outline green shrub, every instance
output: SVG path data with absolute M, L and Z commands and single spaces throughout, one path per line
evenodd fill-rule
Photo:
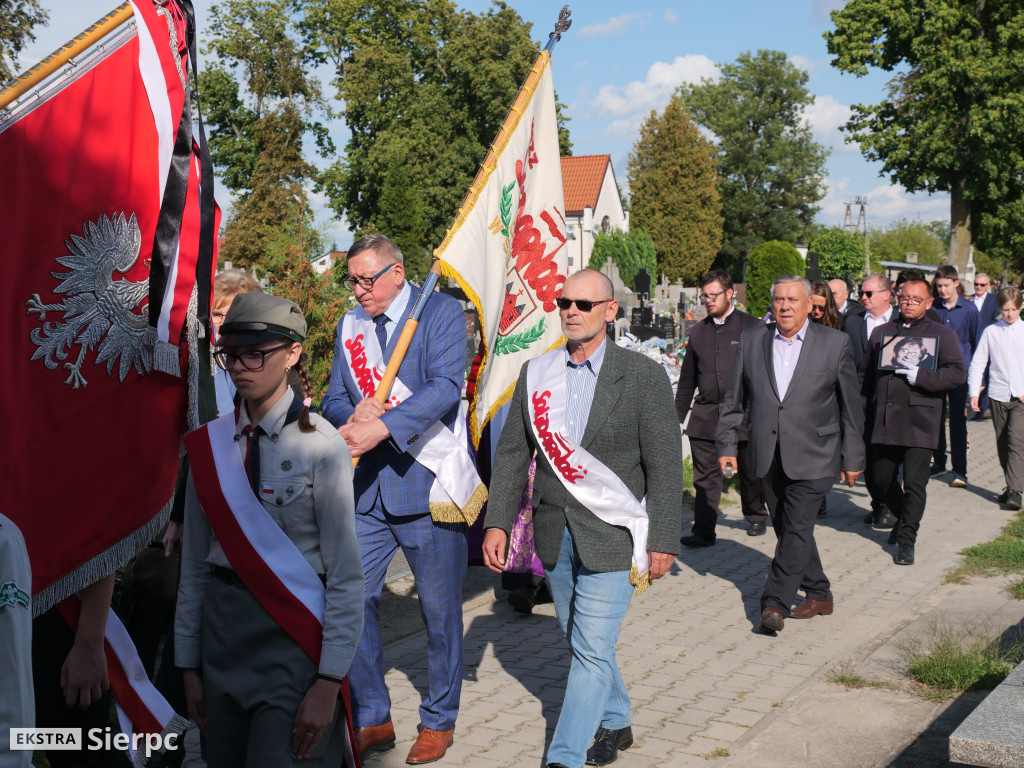
M 792 244 L 780 241 L 767 241 L 756 247 L 751 253 L 746 276 L 746 303 L 750 314 L 759 317 L 765 314 L 771 302 L 770 294 L 772 282 L 781 275 L 792 274 L 803 276 L 805 272 L 805 264 L 799 253 Z
M 819 266 L 824 281 L 835 279 L 845 279 L 848 274 L 854 281 L 864 275 L 865 261 L 865 249 L 860 237 L 838 228 L 830 228 L 822 231 L 812 239 L 809 245 L 809 252 L 816 252 L 820 255 Z

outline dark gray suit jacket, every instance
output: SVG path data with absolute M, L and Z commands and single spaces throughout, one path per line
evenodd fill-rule
M 648 543 L 649 551 L 677 554 L 679 550 L 682 489 L 682 449 L 670 382 L 663 368 L 650 359 L 608 343 L 581 446 L 616 474 L 639 500 L 646 496 L 650 525 Z M 538 453 L 533 495 L 535 544 L 537 556 L 549 568 L 556 562 L 564 529 L 568 523 L 583 564 L 595 573 L 630 569 L 632 541 L 627 529 L 609 525 L 580 504 L 564 487 L 542 454 Z M 508 416 L 495 452 L 485 527 L 512 531 L 532 452 L 540 450 L 529 422 L 525 364 L 517 381 Z
M 764 477 L 768 475 L 778 445 L 784 473 L 791 479 L 804 480 L 837 477 L 841 470 L 860 471 L 865 469 L 864 422 L 857 372 L 854 366 L 850 339 L 845 333 L 810 322 L 785 398 L 779 399 L 773 361 L 773 343 L 776 323 L 751 328 L 743 333 L 726 396 L 722 404 L 717 434 L 718 456 L 736 456 L 739 430 L 744 416 L 744 404 L 750 405 L 748 454 L 755 476 Z

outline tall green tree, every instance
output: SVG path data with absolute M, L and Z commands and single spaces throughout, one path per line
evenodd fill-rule
M 347 219 L 358 235 L 377 229 L 396 234 L 405 251 L 433 252 L 450 224 L 536 57 L 538 47 L 530 38 L 530 25 L 504 3 L 498 1 L 484 14 L 461 11 L 451 0 L 383 0 L 371 4 L 346 0 L 304 0 L 303 37 L 321 60 L 334 66 L 336 97 L 345 103 L 345 120 L 351 134 L 343 157 L 322 174 L 330 206 Z
M 855 280 L 865 274 L 865 248 L 862 238 L 839 228 L 829 228 L 821 231 L 811 239 L 808 250 L 819 254 L 819 266 L 823 280 L 851 277 Z
M 313 67 L 313 56 L 297 35 L 288 0 L 226 0 L 211 7 L 209 33 L 204 52 L 215 60 L 199 76 L 199 92 L 204 116 L 209 126 L 211 157 L 225 186 L 236 195 L 231 216 L 224 227 L 225 243 L 220 257 L 244 268 L 254 263 L 266 267 L 265 240 L 274 230 L 290 227 L 298 210 L 307 232 L 313 229 L 307 189 L 315 183 L 318 171 L 304 156 L 305 139 L 312 139 L 316 152 L 325 157 L 334 150 L 325 126 L 314 118 L 326 109 L 318 81 L 307 73 Z
M 966 266 L 973 234 L 985 249 L 1008 254 L 1024 243 L 1024 121 L 1016 118 L 1024 109 L 1024 9 L 1020 3 L 986 0 L 850 0 L 832 15 L 834 29 L 824 34 L 835 68 L 862 77 L 871 67 L 894 73 L 885 98 L 876 104 L 854 104 L 852 117 L 845 127 L 851 141 L 858 141 L 865 157 L 883 162 L 883 172 L 910 191 L 950 192 L 951 237 L 949 259 L 962 272 Z
M 744 262 L 755 246 L 766 240 L 806 241 L 825 190 L 823 183 L 827 151 L 814 140 L 803 113 L 815 100 L 807 88 L 808 74 L 791 63 L 783 51 L 759 50 L 756 54 L 742 53 L 734 63 L 720 65 L 721 76 L 718 80 L 704 79 L 697 85 L 681 85 L 678 93 L 684 105 L 691 110 L 695 122 L 716 137 L 718 188 L 724 214 L 725 228 L 719 263 L 734 274 L 742 274 Z
M 777 277 L 789 274 L 805 276 L 805 263 L 800 254 L 791 243 L 779 241 L 767 241 L 760 244 L 751 252 L 746 277 L 746 302 L 749 314 L 760 317 L 764 315 L 771 305 L 771 285 Z
M 657 256 L 657 268 L 671 280 L 694 281 L 706 272 L 721 245 L 723 220 L 718 191 L 716 187 L 714 149 L 701 133 L 678 98 L 673 98 L 660 115 L 653 111 L 641 127 L 639 136 L 628 157 L 627 172 L 631 194 L 631 224 L 649 233 Z
M 48 25 L 49 15 L 37 0 L 0 0 L 0 88 L 19 74 L 15 59 L 25 46 L 35 40 L 34 27 Z

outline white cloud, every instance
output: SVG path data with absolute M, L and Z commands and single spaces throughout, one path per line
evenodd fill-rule
M 848 176 L 835 181 L 829 180 L 825 198 L 821 202 L 821 210 L 817 217 L 820 222 L 828 226 L 841 226 L 844 220 L 847 203 L 853 203 L 855 196 L 864 195 L 868 202 L 866 213 L 868 224 L 872 227 L 884 226 L 903 218 L 930 221 L 949 218 L 949 194 L 908 193 L 901 185 L 883 183 L 866 192 L 852 188 Z M 850 210 L 855 224 L 860 210 L 855 206 Z
M 789 61 L 798 68 L 810 73 L 814 72 L 822 66 L 823 62 L 810 59 L 810 58 L 800 54 L 795 54 L 789 57 Z
M 642 14 L 625 14 L 611 18 L 609 21 L 603 23 L 587 25 L 581 29 L 578 35 L 580 39 L 600 38 L 620 35 L 624 34 L 632 22 L 639 21 L 643 18 Z
M 678 86 L 683 83 L 695 83 L 704 78 L 717 79 L 719 72 L 714 62 L 706 56 L 699 54 L 691 54 L 683 57 L 676 57 L 671 63 L 657 62 L 650 67 L 643 81 L 633 81 L 622 87 L 611 85 L 602 86 L 590 104 L 597 116 L 619 118 L 640 114 L 645 115 L 652 109 L 659 109 L 667 103 Z
M 841 9 L 845 4 L 847 0 L 813 0 L 811 12 L 811 17 L 815 20 L 829 22 L 831 11 Z
M 669 23 L 674 25 L 678 20 L 677 16 L 672 9 L 667 9 L 664 13 L 664 17 L 665 21 Z
M 836 152 L 854 153 L 859 151 L 859 145 L 855 143 L 845 143 L 845 136 L 840 130 L 840 126 L 844 125 L 849 119 L 851 114 L 851 108 L 830 95 L 816 96 L 814 103 L 805 109 L 805 118 L 811 127 L 815 140 Z

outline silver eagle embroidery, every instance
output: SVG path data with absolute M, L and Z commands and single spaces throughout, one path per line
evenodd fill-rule
M 119 357 L 118 374 L 121 382 L 133 367 L 140 376 L 152 371 L 153 350 L 148 338 L 148 305 L 139 307 L 148 296 L 149 281 L 114 280 L 114 275 L 127 273 L 137 263 L 141 244 L 141 234 L 134 212 L 127 221 L 123 212 L 112 218 L 102 214 L 96 222 L 86 222 L 80 236 L 73 234 L 64 242 L 69 254 L 55 259 L 70 272 L 50 272 L 60 283 L 53 293 L 67 295 L 61 303 L 44 304 L 37 292 L 26 302 L 28 315 L 36 314 L 44 321 L 48 312 L 63 312 L 62 320 L 55 323 L 47 322 L 31 331 L 30 338 L 37 348 L 30 360 L 42 359 L 47 369 L 55 370 L 60 362 L 70 372 L 64 383 L 76 389 L 88 384 L 81 371 L 87 353 L 98 348 L 94 365 L 105 363 L 110 376 Z M 75 362 L 65 362 L 76 343 L 80 348 Z

